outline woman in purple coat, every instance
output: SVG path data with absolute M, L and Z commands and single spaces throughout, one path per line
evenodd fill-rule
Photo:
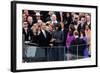
M 66 41 L 66 48 L 67 60 L 70 60 L 71 58 L 71 53 L 70 55 L 71 51 L 70 53 L 70 47 L 71 43 L 74 39 L 73 33 L 75 29 L 72 24 L 71 26 L 70 24 L 69 29 L 69 30 L 67 34 Z
M 70 25 L 69 28 L 69 30 L 67 34 L 66 40 L 66 44 L 67 50 L 69 48 L 71 43 L 74 38 L 73 33 L 75 29 L 74 28 L 74 27 Z

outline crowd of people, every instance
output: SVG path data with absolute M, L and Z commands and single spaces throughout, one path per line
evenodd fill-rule
M 22 15 L 23 15 L 22 17 L 23 33 L 23 34 L 25 38 L 24 40 L 33 43 L 37 44 L 35 45 L 41 47 L 46 47 L 61 46 L 65 46 L 67 50 L 68 49 L 73 49 L 73 51 L 71 52 L 75 53 L 75 50 L 74 49 L 78 47 L 74 45 L 78 45 L 79 50 L 80 48 L 79 54 L 81 55 L 85 55 L 83 56 L 87 57 L 91 55 L 91 46 L 90 48 L 91 44 L 91 14 L 87 13 L 77 12 L 64 12 L 48 11 L 43 11 L 27 10 L 23 10 Z

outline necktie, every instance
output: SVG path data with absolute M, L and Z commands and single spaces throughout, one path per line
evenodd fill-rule
M 46 33 L 43 29 L 43 34 L 46 39 Z

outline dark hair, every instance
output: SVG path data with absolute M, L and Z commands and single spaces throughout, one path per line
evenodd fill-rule
M 81 20 L 83 18 L 85 18 L 85 16 L 81 16 L 80 19 Z
M 75 28 L 73 24 L 70 24 L 69 27 L 73 33 L 75 30 Z
M 79 15 L 79 13 L 77 12 L 74 14 Z
M 62 30 L 61 29 L 61 25 L 59 23 L 55 25 L 55 28 L 58 27 L 58 31 Z
M 80 31 L 80 35 L 82 32 L 83 36 L 85 36 L 85 32 L 82 28 Z
M 80 33 L 76 32 L 74 34 L 79 36 L 79 34 Z

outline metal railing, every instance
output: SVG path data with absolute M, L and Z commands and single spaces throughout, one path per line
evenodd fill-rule
M 40 47 L 36 46 L 36 43 L 34 47 L 34 43 L 27 43 L 29 44 L 25 44 L 23 48 L 23 62 L 41 62 L 46 61 L 44 62 L 49 61 L 61 61 L 72 60 L 84 58 L 88 57 L 88 55 L 89 44 L 74 45 L 72 45 L 68 48 L 65 46 L 54 46 L 44 47 Z M 84 54 L 84 52 L 87 53 L 87 54 Z

